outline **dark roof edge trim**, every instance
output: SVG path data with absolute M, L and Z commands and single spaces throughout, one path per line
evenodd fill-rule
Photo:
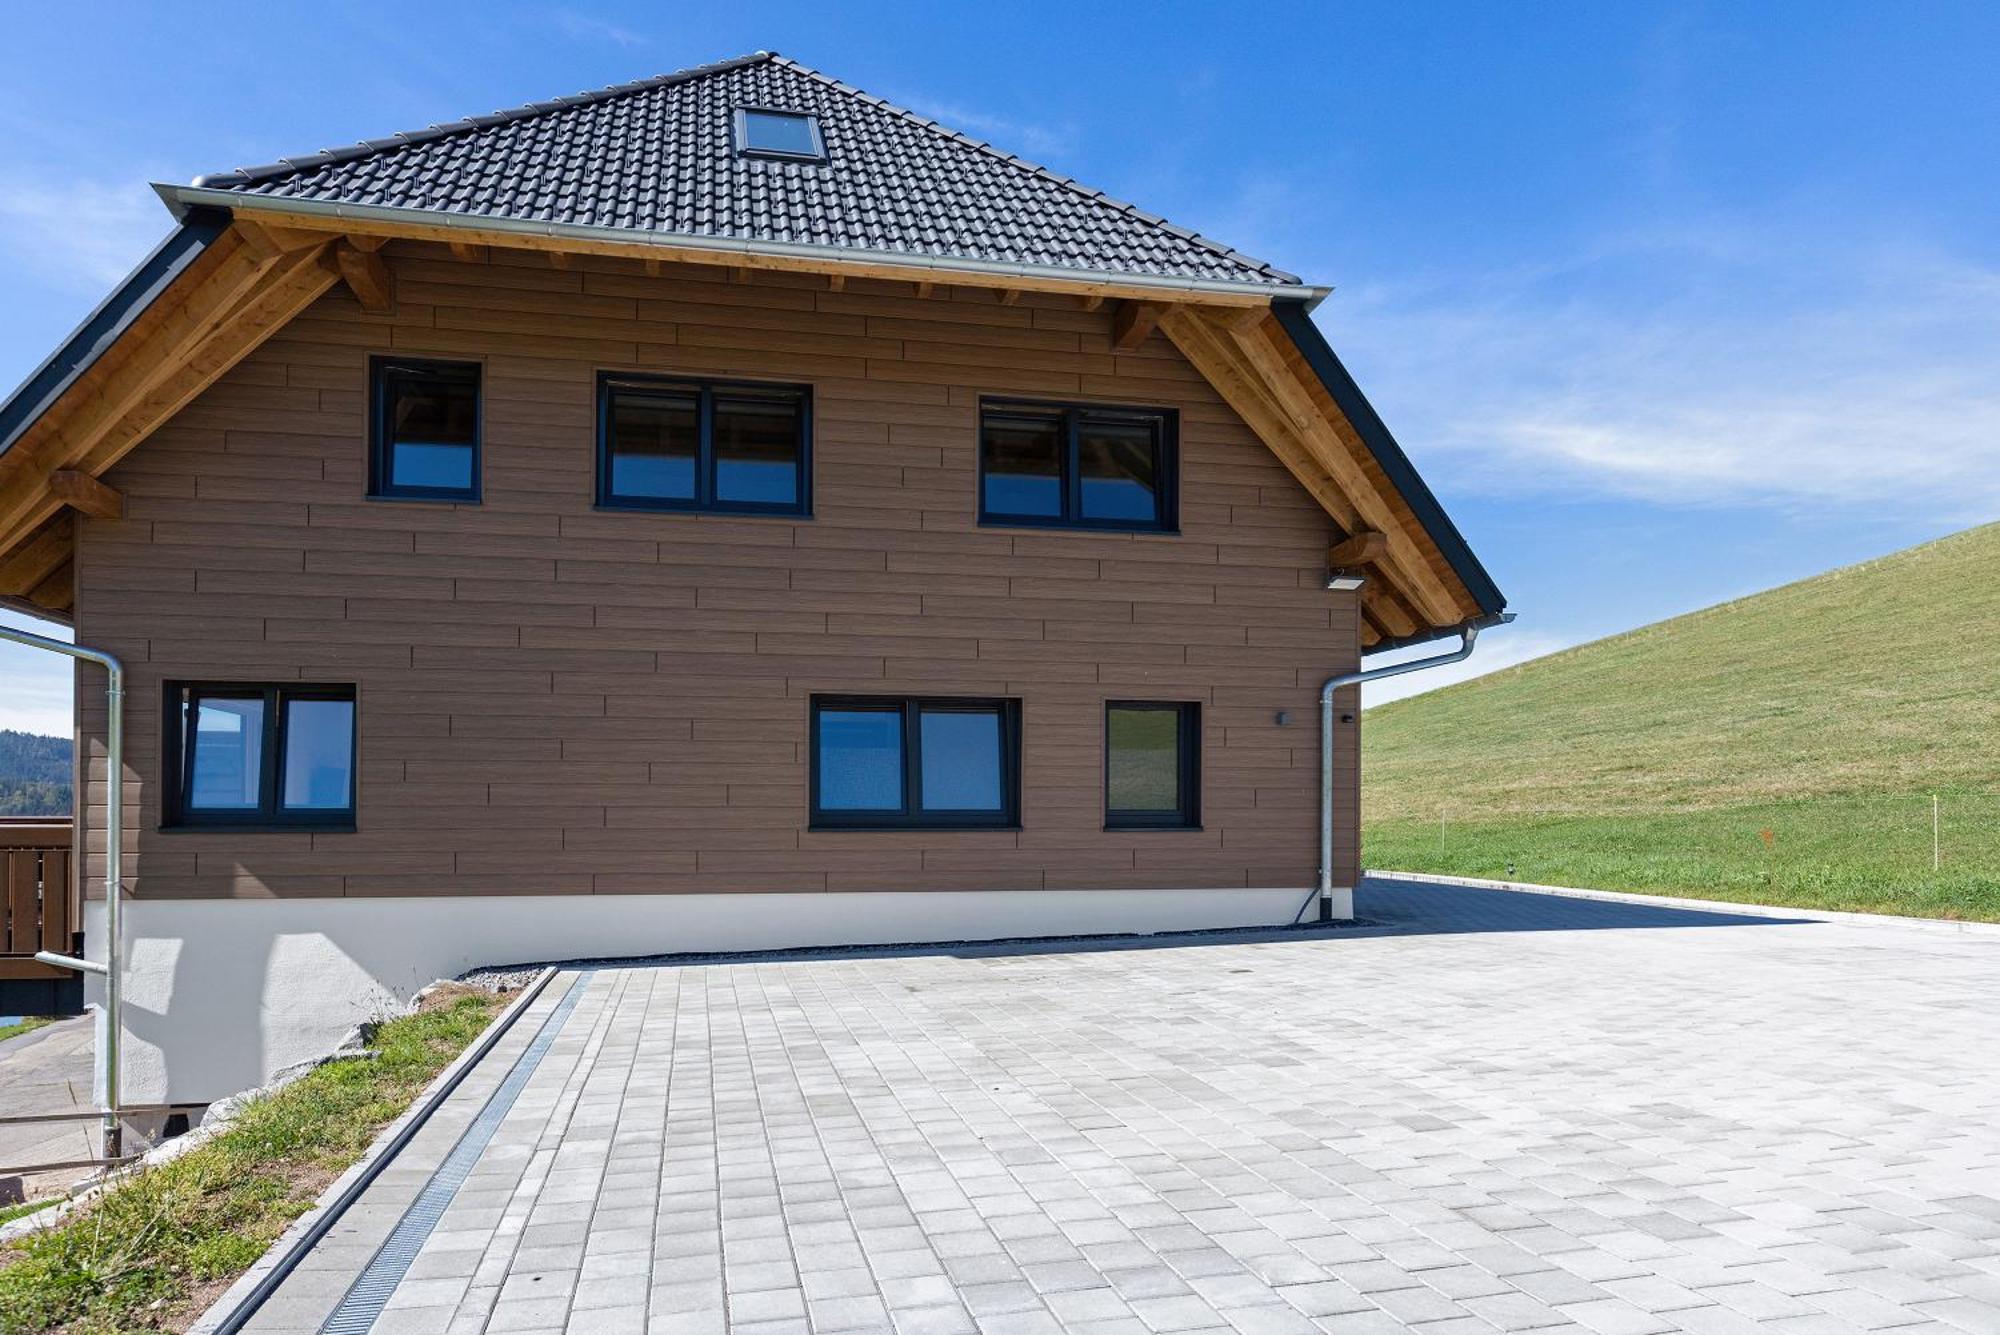
M 192 185 L 211 188 L 240 188 L 371 156 L 380 152 L 530 119 L 556 111 L 591 105 L 651 89 L 686 82 L 773 59 L 776 53 L 762 51 L 635 81 L 433 125 L 423 129 L 324 150 L 265 165 L 205 174 L 195 178 Z
M 163 240 L 145 260 L 114 289 L 28 378 L 0 406 L 0 454 L 5 452 L 112 346 L 138 316 L 216 240 L 230 224 L 230 214 L 221 209 L 197 208 L 182 212 L 179 226 Z
M 938 280 L 978 287 L 980 277 L 1029 276 L 1061 283 L 1094 284 L 1267 299 L 1279 294 L 1319 301 L 1330 289 L 1277 284 L 1273 281 L 1189 278 L 1134 271 L 1101 270 L 932 255 L 909 251 L 775 241 L 560 222 L 495 215 L 406 208 L 237 192 L 206 187 L 157 184 L 153 188 L 177 215 L 202 207 L 227 208 L 239 213 L 304 214 L 369 221 L 512 233 L 546 238 L 612 242 L 714 252 L 716 264 L 728 264 L 732 256 L 755 256 L 855 264 L 878 263 L 937 273 Z
M 1491 613 L 1468 619 L 1457 624 L 1418 631 L 1406 636 L 1383 639 L 1363 649 L 1364 657 L 1386 653 L 1464 634 L 1468 630 L 1476 629 L 1482 631 L 1498 625 L 1506 624 L 1509 619 L 1505 614 Z
M 1272 303 L 1274 314 L 1321 383 L 1353 427 L 1485 616 L 1497 616 L 1506 606 L 1506 600 L 1359 387 L 1310 318 L 1304 302 L 1280 299 Z M 1457 632 L 1455 627 L 1423 639 Z M 1369 650 L 1374 653 L 1392 645 L 1383 644 Z M 1412 637 L 1399 644 L 1422 642 Z

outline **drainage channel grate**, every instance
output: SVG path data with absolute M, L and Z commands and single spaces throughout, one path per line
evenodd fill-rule
M 367 1335 L 423 1246 L 573 1011 L 595 971 L 586 969 L 573 979 L 537 1034 L 466 1130 L 320 1329 L 323 1335 Z

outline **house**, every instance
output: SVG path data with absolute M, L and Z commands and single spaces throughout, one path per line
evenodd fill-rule
M 777 55 L 764 54 L 166 187 L 172 235 L 0 412 L 0 592 L 126 664 L 127 1099 L 204 1101 L 255 1082 L 442 974 L 516 960 L 1288 923 L 1316 913 L 1320 794 L 1318 687 L 1371 652 L 1493 623 L 1504 601 L 1308 317 L 1326 290 Z M 1350 690 L 1333 733 L 1333 891 L 1317 911 L 1344 918 L 1358 871 L 1358 712 Z M 98 670 L 81 668 L 78 696 L 82 884 L 101 876 L 107 715 Z

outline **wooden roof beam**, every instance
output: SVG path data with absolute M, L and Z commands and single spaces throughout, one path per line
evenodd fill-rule
M 1158 326 L 1165 309 L 1159 303 L 1142 301 L 1125 301 L 1120 304 L 1113 317 L 1112 345 L 1115 351 L 1130 351 L 1139 346 Z
M 394 280 L 388 264 L 377 249 L 365 249 L 346 239 L 337 244 L 335 256 L 341 278 L 364 310 L 372 314 L 388 314 L 394 311 Z
M 25 597 L 71 559 L 73 548 L 73 526 L 65 516 L 44 526 L 27 541 L 0 560 L 0 595 Z
M 1362 530 L 1341 541 L 1330 546 L 1328 554 L 1329 569 L 1347 569 L 1369 565 L 1380 559 L 1387 549 L 1387 538 L 1382 532 L 1371 530 Z
M 118 519 L 123 517 L 125 499 L 123 494 L 88 473 L 75 469 L 58 469 L 50 474 L 49 483 L 51 492 L 71 507 L 91 517 L 102 519 Z

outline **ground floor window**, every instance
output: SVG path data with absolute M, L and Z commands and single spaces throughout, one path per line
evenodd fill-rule
M 252 828 L 351 827 L 355 816 L 356 693 L 351 685 L 168 684 L 167 691 L 164 824 L 171 826 Z
M 1019 824 L 1020 752 L 1019 703 L 1015 700 L 914 697 L 815 697 L 811 704 L 811 820 L 814 827 L 873 829 L 1014 827 Z
M 1199 705 L 1191 702 L 1109 702 L 1106 715 L 1106 828 L 1191 828 L 1199 825 Z

